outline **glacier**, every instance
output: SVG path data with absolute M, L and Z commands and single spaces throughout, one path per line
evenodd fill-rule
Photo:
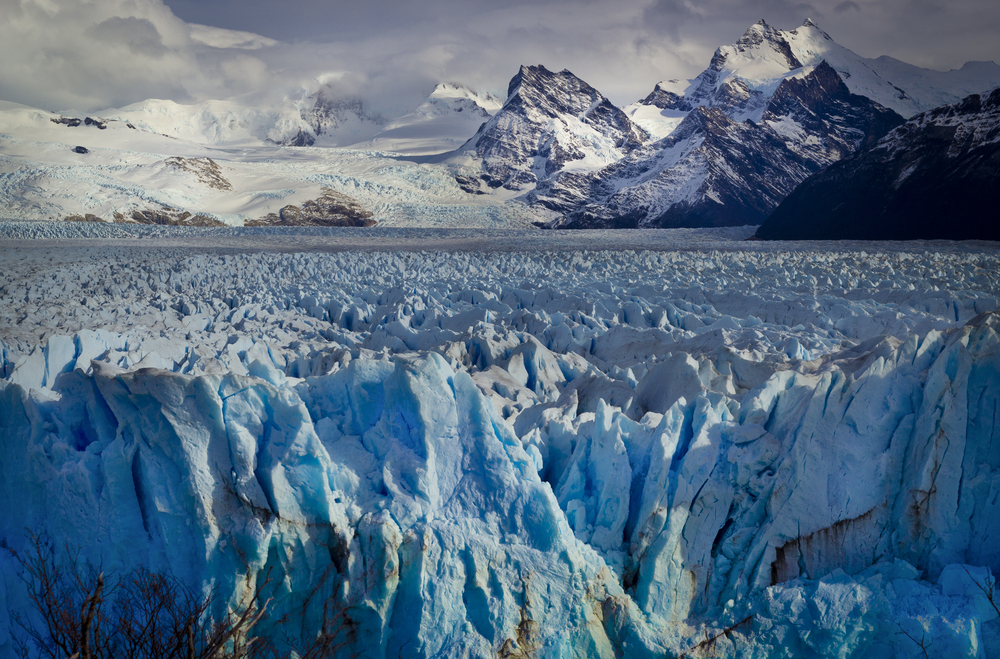
M 242 245 L 221 242 L 218 231 L 130 228 L 125 239 L 24 239 L 24 224 L 0 225 L 0 501 L 0 656 L 13 656 L 13 613 L 28 607 L 16 553 L 38 532 L 64 561 L 74 546 L 83 560 L 115 574 L 140 566 L 172 574 L 198 592 L 216 591 L 218 607 L 234 606 L 270 572 L 275 585 L 268 621 L 292 645 L 340 623 L 347 657 L 439 657 L 922 657 L 986 657 L 1000 653 L 1000 618 L 985 594 L 1000 567 L 1000 445 L 995 440 L 1000 390 L 1000 255 L 990 243 L 759 243 L 731 230 L 639 232 L 655 250 L 612 250 L 614 232 L 541 233 L 514 249 L 420 251 L 387 230 L 342 245 L 352 231 L 302 232 L 303 242 L 264 246 L 281 233 L 248 231 Z M 201 244 L 180 249 L 169 238 Z

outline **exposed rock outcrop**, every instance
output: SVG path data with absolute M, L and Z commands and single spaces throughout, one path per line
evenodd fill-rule
M 972 95 L 958 103 L 922 113 L 891 132 L 872 148 L 840 161 L 806 181 L 781 203 L 755 234 L 760 239 L 977 239 L 1000 240 L 1000 106 L 1000 87 L 985 95 Z
M 507 100 L 501 110 L 480 127 L 479 131 L 459 151 L 474 151 L 481 160 L 481 179 L 490 188 L 502 187 L 509 190 L 525 190 L 567 168 L 594 169 L 620 159 L 624 154 L 641 145 L 649 136 L 597 90 L 567 70 L 556 73 L 540 66 L 523 66 L 509 84 Z M 462 188 L 475 193 L 475 188 L 466 184 Z
M 127 224 L 140 224 L 170 226 L 226 226 L 223 222 L 211 217 L 200 214 L 196 214 L 167 207 L 162 207 L 158 209 L 136 209 L 126 213 L 116 211 L 113 215 L 114 223 Z
M 170 157 L 165 160 L 166 164 L 181 171 L 194 174 L 199 181 L 211 188 L 226 191 L 231 191 L 233 187 L 223 174 L 222 169 L 215 161 L 208 157 L 198 158 Z
M 257 220 L 248 220 L 245 226 L 315 226 L 338 227 L 370 227 L 376 224 L 371 212 L 365 209 L 355 200 L 348 196 L 328 188 L 323 188 L 321 196 L 314 200 L 307 201 L 300 206 L 290 205 L 285 206 L 277 213 L 271 213 Z

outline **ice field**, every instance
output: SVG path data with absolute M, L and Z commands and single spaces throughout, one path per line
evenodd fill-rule
M 744 241 L 754 229 L 610 232 L 207 229 L 0 223 L 0 605 L 0 657 L 12 656 L 12 612 L 27 608 L 25 588 L 9 550 L 23 549 L 29 528 L 110 572 L 142 566 L 176 575 L 196 590 L 215 588 L 223 603 L 236 604 L 270 568 L 278 578 L 269 619 L 294 644 L 321 629 L 325 602 L 344 614 L 344 657 L 925 657 L 1000 657 L 1000 618 L 986 595 L 1000 566 L 1000 250 L 991 243 L 765 243 Z

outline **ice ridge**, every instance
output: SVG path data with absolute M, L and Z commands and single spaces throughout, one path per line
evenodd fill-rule
M 883 252 L 805 251 L 285 254 L 195 255 L 92 250 L 66 264 L 13 260 L 0 289 L 4 317 L 0 390 L 0 536 L 9 549 L 23 548 L 28 528 L 81 548 L 85 559 L 117 571 L 141 565 L 175 574 L 193 588 L 215 587 L 222 606 L 235 602 L 269 570 L 278 575 L 272 619 L 294 612 L 292 638 L 307 640 L 323 623 L 323 602 L 331 602 L 351 620 L 344 656 L 664 656 L 702 646 L 723 657 L 836 656 L 921 656 L 910 636 L 929 638 L 944 656 L 988 656 L 999 647 L 996 616 L 975 583 L 989 585 L 1000 564 L 997 535 L 1000 458 L 993 439 L 1000 396 L 1000 323 L 996 255 L 993 251 Z M 24 588 L 8 550 L 3 550 L 0 611 L 25 606 Z M 7 612 L 0 615 L 0 653 L 10 653 L 12 626 Z

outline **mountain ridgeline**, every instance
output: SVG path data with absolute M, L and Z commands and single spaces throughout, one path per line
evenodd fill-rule
M 917 115 L 882 139 L 873 147 L 838 162 L 807 180 L 786 198 L 756 233 L 759 239 L 977 239 L 1000 240 L 1000 87 L 987 95 L 972 95 L 958 103 Z
M 554 228 L 731 226 L 761 223 L 798 184 L 828 164 L 881 137 L 904 120 L 899 115 L 862 96 L 851 94 L 832 68 L 823 61 L 802 79 L 791 78 L 781 82 L 764 108 L 760 122 L 734 120 L 725 109 L 711 105 L 696 105 L 674 132 L 666 138 L 632 152 L 613 166 L 579 177 L 551 181 L 551 189 L 558 195 L 560 188 L 586 186 L 590 192 L 588 201 L 574 208 L 562 208 L 566 215 L 552 224 Z
M 553 73 L 541 66 L 523 67 L 510 83 L 507 102 L 459 151 L 475 157 L 479 175 L 457 177 L 463 190 L 482 194 L 498 187 L 520 193 L 520 198 L 550 218 L 543 226 L 556 229 L 711 227 L 762 224 L 799 185 L 836 162 L 872 148 L 917 111 L 926 111 L 942 98 L 957 100 L 976 85 L 1000 84 L 1000 66 L 965 67 L 951 75 L 916 68 L 888 58 L 867 60 L 840 46 L 808 19 L 798 30 L 780 31 L 761 21 L 750 28 L 734 45 L 719 47 L 706 70 L 684 86 L 676 81 L 658 83 L 648 97 L 620 111 L 595 89 L 568 71 Z M 639 121 L 641 106 L 679 121 L 666 136 L 657 137 Z M 890 72 L 902 81 L 899 85 L 886 78 Z M 983 73 L 970 78 L 967 69 Z
M 551 229 L 655 228 L 761 226 L 758 237 L 989 237 L 984 224 L 996 225 L 996 142 L 1000 121 L 990 90 L 1000 88 L 1000 65 L 976 61 L 947 72 L 919 68 L 888 57 L 865 58 L 841 46 L 809 19 L 794 30 L 780 30 L 760 20 L 730 45 L 719 46 L 701 74 L 689 80 L 660 80 L 643 99 L 622 108 L 571 71 L 524 65 L 510 81 L 505 98 L 454 82 L 439 83 L 427 97 L 357 98 L 323 76 L 289 90 L 267 89 L 240 97 L 185 105 L 168 100 L 150 100 L 88 117 L 65 116 L 0 101 L 0 132 L 29 142 L 52 143 L 63 171 L 6 141 L 0 155 L 18 158 L 12 174 L 0 181 L 0 199 L 9 212 L 28 219 L 189 215 L 227 224 L 342 223 L 397 222 L 410 226 L 540 226 Z M 198 172 L 170 164 L 181 153 L 190 164 L 210 156 L 230 183 L 218 188 Z M 352 201 L 319 203 L 326 187 Z M 372 215 L 340 213 L 356 205 Z M 79 194 L 65 191 L 66 171 Z M 301 212 L 310 202 L 331 210 Z
M 610 164 L 641 145 L 649 136 L 647 132 L 632 122 L 625 113 L 588 84 L 568 71 L 554 73 L 541 66 L 523 66 L 509 84 L 507 99 L 502 108 L 484 124 L 461 150 L 474 150 L 481 163 L 482 172 L 479 179 L 486 187 L 516 190 L 542 182 L 567 169 L 585 163 Z M 470 189 L 470 183 L 463 181 L 465 187 Z

